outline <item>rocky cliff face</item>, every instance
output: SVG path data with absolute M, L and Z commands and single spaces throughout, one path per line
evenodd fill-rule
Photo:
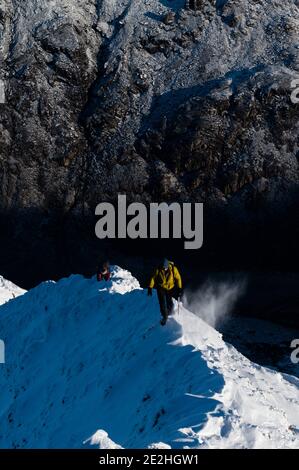
M 0 105 L 0 158 L 2 239 L 9 243 L 0 260 L 6 276 L 15 279 L 8 256 L 13 255 L 15 267 L 25 266 L 24 249 L 31 255 L 33 250 L 43 254 L 43 260 L 36 260 L 36 274 L 47 264 L 64 263 L 65 269 L 77 258 L 79 267 L 86 253 L 85 237 L 92 239 L 94 208 L 102 200 L 114 200 L 118 193 L 126 193 L 131 200 L 202 201 L 206 203 L 207 236 L 207 260 L 215 249 L 217 259 L 224 257 L 223 246 L 216 248 L 217 228 L 222 227 L 224 239 L 234 247 L 241 239 L 239 253 L 265 252 L 272 246 L 265 260 L 287 253 L 280 247 L 282 235 L 292 253 L 298 236 L 296 198 L 298 191 L 298 106 L 290 101 L 291 81 L 299 75 L 299 1 L 287 0 L 281 4 L 273 0 L 209 0 L 192 3 L 187 9 L 185 0 L 27 0 L 0 0 L 0 77 L 5 85 L 5 103 Z M 257 244 L 253 251 L 244 246 L 247 242 Z M 288 235 L 284 233 L 283 223 L 290 224 Z

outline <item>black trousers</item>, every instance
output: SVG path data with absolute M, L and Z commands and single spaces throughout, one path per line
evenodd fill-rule
M 171 313 L 173 308 L 173 302 L 172 298 L 173 296 L 174 290 L 166 290 L 158 287 L 157 292 L 160 307 L 160 311 L 163 318 L 166 320 Z

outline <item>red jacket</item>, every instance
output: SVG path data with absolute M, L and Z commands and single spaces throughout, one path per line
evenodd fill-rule
M 108 272 L 104 274 L 102 273 L 98 273 L 97 275 L 97 279 L 99 282 L 105 280 L 105 281 L 109 281 L 111 277 L 111 274 L 109 270 Z

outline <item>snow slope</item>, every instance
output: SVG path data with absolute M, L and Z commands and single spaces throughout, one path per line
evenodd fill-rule
M 0 367 L 0 448 L 86 448 L 93 445 L 102 448 L 190 447 L 195 448 L 254 448 L 265 447 L 280 448 L 299 447 L 299 380 L 255 365 L 223 341 L 219 333 L 187 310 L 180 309 L 163 329 L 159 324 L 159 313 L 156 297 L 149 298 L 129 272 L 115 267 L 111 282 L 99 284 L 94 279 L 72 276 L 57 283 L 46 282 L 0 308 L 0 332 L 6 346 L 6 364 Z
M 17 297 L 25 293 L 26 291 L 20 288 L 11 282 L 5 279 L 1 276 L 0 277 L 0 305 L 1 305 L 7 302 L 12 299 Z

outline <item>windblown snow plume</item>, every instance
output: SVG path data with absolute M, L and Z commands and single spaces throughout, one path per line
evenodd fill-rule
M 246 285 L 245 279 L 244 281 L 230 283 L 226 282 L 216 282 L 208 281 L 199 289 L 195 291 L 186 291 L 184 298 L 184 303 L 185 307 L 210 325 L 216 327 L 230 314 L 236 302 L 244 292 Z

